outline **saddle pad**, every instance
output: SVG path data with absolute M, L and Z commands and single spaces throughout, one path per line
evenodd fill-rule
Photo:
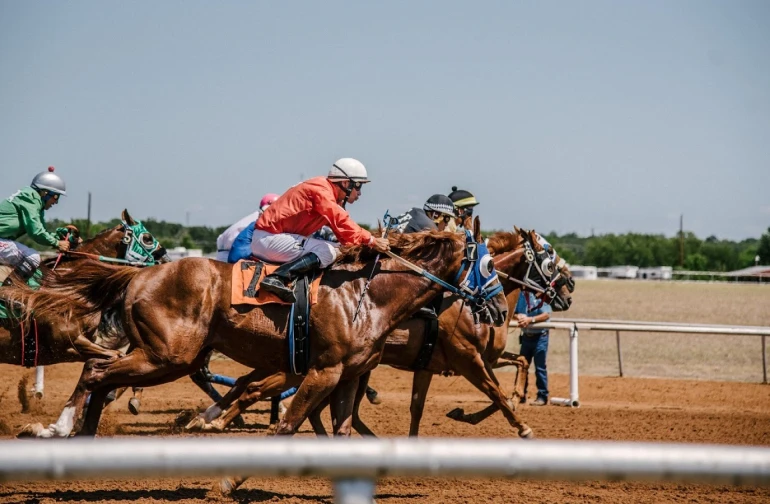
M 261 266 L 260 276 L 255 284 L 258 288 L 259 283 L 265 276 L 270 274 L 280 266 L 256 261 L 242 260 L 234 264 L 232 270 L 231 305 L 260 305 L 273 303 L 280 304 L 291 304 L 284 302 L 274 295 L 270 293 L 257 290 L 254 297 L 248 296 L 246 293 L 251 283 L 255 272 Z M 310 287 L 310 305 L 317 303 L 317 295 L 323 272 L 319 272 Z

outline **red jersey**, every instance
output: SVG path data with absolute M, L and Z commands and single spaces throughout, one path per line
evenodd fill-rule
M 324 225 L 329 225 L 342 245 L 364 245 L 371 242 L 372 235 L 353 221 L 347 212 L 336 202 L 334 185 L 325 177 L 315 177 L 290 188 L 262 213 L 254 228 L 274 234 L 286 233 L 309 236 L 320 229 Z

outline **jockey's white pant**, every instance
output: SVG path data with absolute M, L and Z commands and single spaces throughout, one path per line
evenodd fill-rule
M 0 238 L 0 264 L 9 266 L 16 267 L 24 260 L 33 265 L 35 269 L 39 267 L 41 260 L 39 252 L 18 242 L 8 239 Z
M 254 256 L 266 261 L 276 263 L 286 263 L 297 259 L 310 253 L 316 254 L 320 261 L 322 268 L 326 268 L 338 258 L 340 244 L 294 234 L 273 234 L 256 228 L 251 243 L 251 251 Z
M 215 260 L 227 263 L 228 262 L 229 250 L 218 250 L 216 254 Z

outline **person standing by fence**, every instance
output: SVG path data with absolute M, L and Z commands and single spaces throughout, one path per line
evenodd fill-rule
M 522 331 L 520 338 L 521 347 L 520 354 L 525 357 L 530 366 L 534 359 L 537 391 L 537 399 L 530 404 L 534 406 L 544 406 L 548 404 L 548 386 L 546 362 L 546 357 L 548 349 L 549 329 L 530 326 L 535 323 L 548 321 L 550 318 L 551 308 L 547 303 L 537 300 L 531 292 L 522 292 L 518 300 L 515 312 L 515 318 Z M 521 404 L 526 402 L 528 378 L 525 382 L 524 393 L 520 400 Z

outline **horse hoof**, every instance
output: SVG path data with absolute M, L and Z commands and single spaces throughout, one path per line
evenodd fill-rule
M 215 485 L 214 490 L 219 492 L 221 496 L 227 497 L 231 496 L 235 489 L 235 482 L 233 478 L 223 478 Z
M 135 397 L 134 397 L 129 400 L 128 407 L 129 411 L 134 415 L 138 415 L 140 410 L 140 400 Z
M 454 420 L 464 422 L 462 421 L 466 421 L 465 418 L 464 409 L 459 407 L 452 410 L 446 414 L 447 417 Z
M 239 415 L 233 419 L 232 423 L 235 428 L 241 429 L 245 429 L 246 426 L 245 421 L 241 415 Z
M 39 400 L 43 399 L 44 395 L 43 391 L 34 391 L 34 397 Z
M 185 432 L 203 432 L 206 424 L 204 417 L 198 416 L 189 421 L 184 428 Z
M 34 438 L 39 437 L 39 434 L 45 429 L 41 423 L 35 423 L 33 424 L 28 424 L 24 425 L 20 432 L 15 436 L 18 438 Z
M 520 438 L 525 439 L 534 439 L 535 437 L 534 433 L 531 428 L 527 427 L 519 433 Z

